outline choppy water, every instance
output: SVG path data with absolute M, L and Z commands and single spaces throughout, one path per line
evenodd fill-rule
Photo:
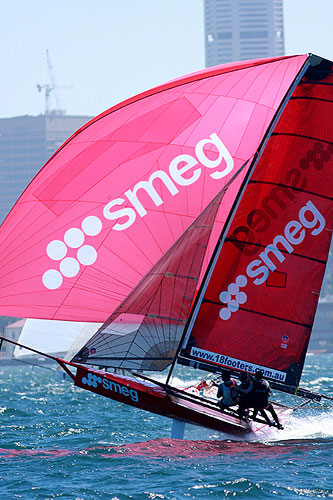
M 127 407 L 79 389 L 42 369 L 25 367 L 4 367 L 0 367 L 0 499 L 120 499 L 182 499 L 203 498 L 212 499 L 229 498 L 256 499 L 333 498 L 333 409 L 305 409 L 293 415 L 284 431 L 272 430 L 271 434 L 259 440 L 240 440 L 188 425 L 184 441 L 170 439 L 171 422 L 167 419 Z M 307 358 L 302 386 L 333 394 L 333 355 L 314 355 Z

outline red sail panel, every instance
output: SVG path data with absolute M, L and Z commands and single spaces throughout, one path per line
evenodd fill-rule
M 264 368 L 266 376 L 281 383 L 298 385 L 319 296 L 332 236 L 333 212 L 332 196 L 333 190 L 333 147 L 332 116 L 333 79 L 331 71 L 313 73 L 311 68 L 297 87 L 283 112 L 247 185 L 231 223 L 208 285 L 188 342 L 186 353 L 192 358 L 238 370 L 253 372 L 259 367 Z
M 24 192 L 0 228 L 0 315 L 78 321 L 105 321 L 143 277 L 226 184 L 243 163 L 253 157 L 281 101 L 307 58 L 303 55 L 237 63 L 208 69 L 160 86 L 128 100 L 104 112 L 72 136 L 44 166 Z M 226 197 L 217 218 L 215 236 L 219 234 L 246 172 L 237 180 L 238 184 Z

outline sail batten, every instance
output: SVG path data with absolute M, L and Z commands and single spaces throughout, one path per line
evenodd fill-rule
M 296 137 L 314 141 L 318 142 L 325 143 L 330 146 L 332 145 L 331 141 L 323 139 L 318 137 L 301 134 L 294 133 L 288 132 L 276 132 L 271 135 L 273 136 L 285 136 Z M 331 100 L 326 102 L 330 102 L 331 104 Z
M 300 254 L 294 252 L 293 255 L 295 257 L 299 257 L 299 258 L 315 262 L 320 263 L 326 266 L 327 261 L 320 259 L 316 258 L 308 255 Z M 265 249 L 266 247 L 265 245 L 255 242 L 250 242 L 252 243 L 248 243 L 249 246 L 258 248 L 259 249 Z M 225 242 L 229 242 L 234 244 L 238 244 L 239 240 L 231 238 L 226 238 Z M 289 253 L 287 250 L 279 249 L 279 252 L 283 254 L 288 255 Z M 242 247 L 246 247 L 247 243 L 243 242 L 242 243 Z M 333 200 L 330 199 L 330 201 L 333 201 Z
M 301 326 L 307 328 L 311 328 L 312 324 L 303 323 L 292 320 L 289 318 L 285 318 L 281 316 L 264 313 L 264 312 L 251 309 L 242 307 L 240 306 L 238 310 L 243 311 L 249 314 L 253 314 L 255 315 L 262 316 L 275 320 L 283 321 L 283 322 Z M 205 300 L 204 299 L 203 303 L 212 304 L 218 305 L 220 308 L 220 304 L 216 302 Z

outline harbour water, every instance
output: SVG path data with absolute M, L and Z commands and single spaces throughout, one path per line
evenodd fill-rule
M 125 406 L 77 388 L 49 370 L 24 366 L 0 366 L 0 496 L 1 500 L 22 499 L 89 499 L 122 500 L 220 498 L 260 499 L 333 498 L 333 409 L 315 407 L 311 409 L 305 408 L 292 415 L 283 431 L 272 430 L 267 435 L 240 439 L 192 426 L 187 426 L 184 441 L 170 439 L 171 420 Z M 308 355 L 301 385 L 309 389 L 333 395 L 333 354 Z

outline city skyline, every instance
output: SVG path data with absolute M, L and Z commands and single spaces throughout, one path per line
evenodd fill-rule
M 69 115 L 81 114 L 94 116 L 122 100 L 173 78 L 204 68 L 204 15 L 203 0 L 169 0 L 167 4 L 159 0 L 126 0 L 121 3 L 102 0 L 92 9 L 91 3 L 85 0 L 70 3 L 60 0 L 56 4 L 32 0 L 28 4 L 19 0 L 3 6 L 2 16 L 3 22 L 1 53 L 4 75 L 0 82 L 1 93 L 3 97 L 0 109 L 0 118 L 29 114 L 36 115 L 44 112 L 44 92 L 38 92 L 37 85 L 50 84 L 50 78 L 46 57 L 48 48 L 56 81 L 59 101 Z M 327 58 L 332 58 L 333 35 L 330 23 L 333 12 L 333 3 L 328 0 L 284 0 L 285 54 L 312 52 Z

